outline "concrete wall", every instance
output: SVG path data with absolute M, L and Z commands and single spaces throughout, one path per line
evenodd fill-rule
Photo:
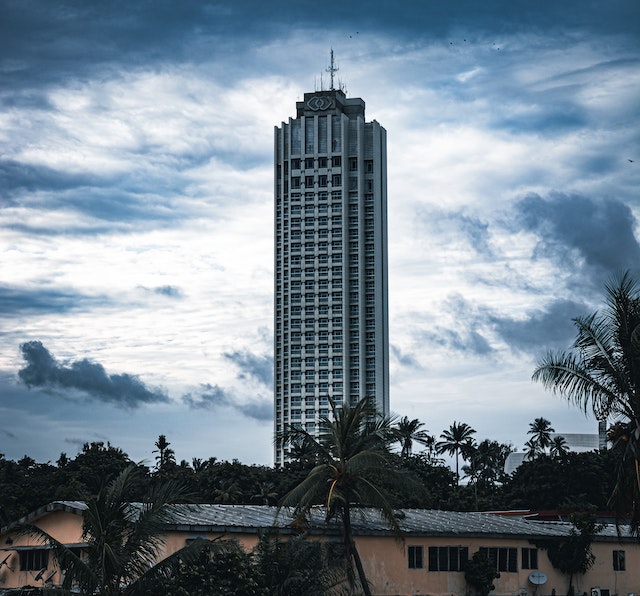
M 407 537 L 401 542 L 389 536 L 356 537 L 358 548 L 374 592 L 378 595 L 397 595 L 462 596 L 468 594 L 463 572 L 428 572 L 428 546 L 468 546 L 469 557 L 482 546 L 516 547 L 518 551 L 518 572 L 503 572 L 495 582 L 496 588 L 493 593 L 497 596 L 526 594 L 540 596 L 550 595 L 554 589 L 556 595 L 566 594 L 568 587 L 568 577 L 562 575 L 551 566 L 545 551 L 538 550 L 538 570 L 547 574 L 547 582 L 536 591 L 528 579 L 531 570 L 521 568 L 521 549 L 535 546 L 525 539 L 468 538 L 462 537 Z M 595 542 L 593 546 L 596 561 L 594 567 L 584 576 L 575 576 L 574 583 L 576 594 L 589 593 L 592 587 L 608 588 L 611 595 L 625 596 L 633 591 L 640 596 L 640 543 Z M 71 544 L 81 542 L 82 516 L 73 513 L 53 512 L 45 515 L 33 523 L 64 543 Z M 0 569 L 0 589 L 28 585 L 43 585 L 33 580 L 37 572 L 19 572 L 19 555 L 14 551 L 0 551 L 0 561 L 11 552 L 9 563 Z M 181 549 L 194 534 L 186 532 L 168 532 L 161 558 Z M 12 534 L 0 535 L 0 548 L 39 544 L 34 538 Z M 408 569 L 407 551 L 409 546 L 424 546 L 424 567 L 420 569 Z M 240 533 L 228 533 L 225 537 L 236 539 L 247 552 L 257 545 L 257 534 L 250 532 Z M 625 550 L 626 571 L 613 571 L 613 550 Z M 51 555 L 46 575 L 57 568 Z M 54 578 L 54 583 L 59 583 L 61 579 L 59 572 Z M 208 533 L 207 538 L 216 538 L 220 534 Z M 7 539 L 14 541 L 8 545 Z
M 538 553 L 538 570 L 546 574 L 547 582 L 535 591 L 535 586 L 529 582 L 528 577 L 532 570 L 521 568 L 521 547 L 530 548 L 535 547 L 528 540 L 473 538 L 430 538 L 408 537 L 401 543 L 390 538 L 360 537 L 357 541 L 363 562 L 376 594 L 395 594 L 441 596 L 466 595 L 467 589 L 463 572 L 428 572 L 428 546 L 467 546 L 470 558 L 480 547 L 516 547 L 518 551 L 518 572 L 502 572 L 501 577 L 494 581 L 496 587 L 491 595 L 550 595 L 554 589 L 556 595 L 566 594 L 568 587 L 568 576 L 560 574 L 551 564 L 545 551 L 540 549 Z M 595 542 L 592 547 L 596 560 L 593 568 L 585 575 L 574 576 L 573 583 L 576 594 L 589 593 L 592 587 L 608 588 L 611 594 L 626 595 L 632 592 L 640 595 L 640 545 L 631 543 Z M 424 546 L 424 569 L 409 569 L 407 556 L 408 546 Z M 613 571 L 613 550 L 624 550 L 626 557 L 626 571 Z
M 0 561 L 4 560 L 7 555 L 11 556 L 0 569 L 0 589 L 20 587 L 27 585 L 43 587 L 43 580 L 35 581 L 38 571 L 20 571 L 20 557 L 18 551 L 4 550 L 14 547 L 24 546 L 43 547 L 43 543 L 36 538 L 29 536 L 10 532 L 0 536 L 0 557 Z M 46 532 L 64 544 L 78 544 L 81 539 L 83 521 L 81 516 L 73 513 L 61 511 L 54 511 L 31 523 Z M 54 571 L 58 572 L 53 578 L 53 584 L 58 585 L 62 580 L 54 556 L 49 553 L 47 570 L 41 577 L 45 578 Z

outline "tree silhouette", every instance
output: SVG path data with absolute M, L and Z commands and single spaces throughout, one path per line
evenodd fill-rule
M 425 425 L 417 419 L 410 420 L 407 416 L 403 416 L 395 425 L 396 430 L 401 447 L 401 456 L 406 458 L 411 455 L 414 441 L 423 445 L 428 446 L 433 443 L 433 439 L 426 430 L 419 430 Z
M 552 439 L 550 447 L 550 455 L 556 458 L 561 458 L 565 456 L 569 451 L 569 447 L 564 437 L 562 436 L 557 436 Z
M 450 455 L 455 455 L 456 465 L 456 485 L 459 485 L 459 458 L 461 454 L 464 460 L 468 458 L 474 450 L 473 437 L 471 436 L 477 432 L 466 423 L 459 423 L 455 422 L 439 436 L 443 439 L 436 444 L 436 448 L 439 454 L 447 453 Z
M 270 502 L 274 502 L 277 498 L 277 492 L 275 492 L 275 486 L 273 482 L 266 481 L 264 482 L 259 482 L 256 487 L 258 491 L 257 493 L 253 495 L 252 499 L 257 501 L 261 501 L 263 505 L 269 505 Z
M 574 594 L 573 577 L 577 574 L 584 574 L 595 564 L 595 558 L 591 546 L 594 539 L 604 526 L 596 523 L 595 519 L 590 515 L 581 514 L 571 516 L 572 527 L 567 537 L 562 539 L 548 540 L 542 540 L 536 545 L 547 550 L 549 559 L 555 569 L 569 576 L 568 594 Z
M 156 448 L 152 453 L 159 453 L 156 457 L 156 470 L 159 472 L 166 470 L 167 466 L 171 464 L 175 464 L 175 452 L 170 448 L 170 444 L 167 440 L 165 435 L 161 434 L 155 444 Z
M 88 500 L 83 523 L 82 542 L 86 543 L 81 556 L 36 526 L 22 526 L 21 530 L 39 539 L 53 550 L 64 576 L 62 587 L 66 594 L 78 587 L 82 594 L 97 594 L 101 596 L 133 595 L 143 593 L 146 582 L 165 574 L 179 563 L 193 562 L 206 545 L 206 541 L 196 541 L 158 562 L 159 552 L 164 543 L 162 535 L 166 524 L 171 521 L 170 505 L 183 497 L 183 489 L 172 482 L 157 484 L 137 508 L 130 504 L 131 491 L 135 487 L 140 470 L 132 464 L 123 471 L 94 497 Z
M 530 438 L 531 444 L 527 446 L 533 449 L 535 455 L 540 454 L 545 454 L 548 447 L 550 447 L 552 442 L 551 435 L 554 430 L 551 426 L 551 422 L 543 417 L 535 418 L 534 423 L 530 423 L 530 427 L 527 433 L 533 436 Z
M 542 382 L 544 386 L 562 395 L 585 411 L 591 410 L 599 421 L 612 417 L 617 424 L 611 438 L 614 443 L 613 449 L 618 457 L 618 478 L 610 500 L 619 517 L 630 517 L 632 533 L 640 535 L 640 288 L 628 272 L 606 284 L 606 305 L 603 311 L 573 319 L 578 335 L 568 351 L 549 354 L 539 362 L 532 379 Z
M 354 566 L 364 595 L 372 595 L 354 539 L 351 524 L 352 509 L 360 507 L 372 507 L 378 510 L 394 531 L 400 531 L 390 496 L 383 485 L 406 485 L 409 481 L 406 475 L 390 465 L 390 445 L 396 438 L 390 419 L 379 416 L 372 401 L 365 397 L 354 404 L 338 407 L 330 397 L 332 418 L 326 417 L 321 418 L 325 432 L 317 439 L 302 429 L 291 427 L 276 439 L 287 443 L 293 441 L 304 441 L 314 453 L 316 464 L 303 481 L 291 490 L 280 502 L 280 507 L 294 506 L 299 523 L 303 523 L 314 505 L 324 505 L 326 521 L 336 518 L 340 520 L 344 547 L 350 581 L 355 582 Z

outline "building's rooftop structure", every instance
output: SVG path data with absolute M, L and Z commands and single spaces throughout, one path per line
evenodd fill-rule
M 399 525 L 404 535 L 428 536 L 505 537 L 549 538 L 567 535 L 571 527 L 571 523 L 559 521 L 534 521 L 518 516 L 481 512 L 464 512 L 418 509 L 398 509 L 397 514 Z M 169 531 L 237 533 L 255 533 L 260 530 L 277 529 L 283 532 L 300 532 L 291 509 L 280 509 L 274 506 L 253 505 L 189 504 L 172 505 L 172 522 L 166 527 Z M 368 508 L 354 508 L 352 522 L 354 535 L 389 535 L 393 533 L 387 522 L 376 510 Z M 52 512 L 61 511 L 82 515 L 87 508 L 83 501 L 55 501 L 18 520 L 22 523 L 32 522 Z M 339 521 L 325 522 L 324 508 L 319 507 L 312 512 L 305 530 L 312 534 L 332 535 L 340 532 Z M 606 524 L 599 534 L 599 540 L 610 541 L 621 540 L 614 524 Z M 0 533 L 5 533 L 9 528 L 1 528 Z M 141 507 L 134 502 L 133 507 Z

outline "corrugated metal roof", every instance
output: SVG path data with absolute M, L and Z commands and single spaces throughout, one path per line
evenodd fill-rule
M 426 536 L 506 537 L 533 538 L 560 537 L 568 534 L 572 524 L 565 522 L 544 522 L 480 512 L 460 512 L 418 509 L 404 509 L 396 511 L 400 528 L 405 535 Z M 294 518 L 292 509 L 282 509 L 278 514 L 278 508 L 273 506 L 250 505 L 194 504 L 172 505 L 170 529 L 192 532 L 253 532 L 260 529 L 278 528 L 285 531 L 293 525 Z M 387 522 L 375 509 L 352 509 L 352 526 L 355 535 L 392 535 Z M 312 533 L 332 534 L 339 532 L 339 523 L 335 520 L 326 524 L 323 507 L 312 510 L 306 529 Z M 48 511 L 65 510 L 80 514 L 87 508 L 83 502 L 73 501 L 57 501 L 38 510 L 39 515 L 30 518 L 40 517 Z M 618 540 L 615 525 L 609 524 L 598 534 L 601 540 Z M 131 503 L 135 508 L 141 505 Z

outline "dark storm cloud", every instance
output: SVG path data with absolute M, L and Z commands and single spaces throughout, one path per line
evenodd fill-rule
M 237 351 L 224 353 L 224 357 L 235 364 L 240 370 L 238 378 L 242 380 L 254 379 L 269 388 L 271 388 L 273 381 L 273 357 L 268 355 L 266 356 L 259 356 L 254 354 L 247 350 Z
M 267 399 L 255 399 L 251 401 L 243 403 L 238 402 L 232 393 L 222 388 L 218 385 L 202 384 L 197 392 L 185 394 L 182 398 L 183 402 L 191 408 L 196 409 L 213 410 L 219 407 L 229 407 L 238 411 L 248 417 L 260 420 L 270 420 L 273 416 L 273 405 L 271 401 Z
M 499 113 L 492 123 L 494 127 L 506 130 L 513 134 L 528 134 L 535 132 L 553 136 L 565 134 L 570 130 L 579 129 L 588 124 L 584 108 L 579 107 L 573 102 L 568 100 L 564 97 L 554 102 L 545 97 L 538 100 L 540 104 L 524 113 L 502 117 Z M 534 101 L 530 97 L 528 101 Z
M 4 429 L 5 428 L 0 428 L 0 434 L 4 435 L 12 439 L 16 438 L 16 435 L 8 430 Z
M 207 3 L 197 0 L 158 0 L 150 2 L 99 1 L 95 0 L 51 2 L 47 0 L 22 0 L 0 3 L 0 52 L 4 66 L 0 71 L 0 89 L 20 89 L 86 75 L 102 65 L 106 70 L 116 63 L 126 63 L 129 69 L 152 62 L 181 62 L 188 59 L 228 56 L 227 77 L 243 68 L 237 49 L 255 47 L 256 41 L 280 38 L 295 24 L 298 28 L 318 26 L 317 1 L 273 0 L 269 2 L 250 0 Z M 381 30 L 390 34 L 401 31 L 405 37 L 450 39 L 452 32 L 460 29 L 461 24 L 472 23 L 475 30 L 482 29 L 497 35 L 527 28 L 545 30 L 572 27 L 601 32 L 634 32 L 640 16 L 637 3 L 620 0 L 586 4 L 581 0 L 572 0 L 535 6 L 525 0 L 459 1 L 455 5 L 432 1 L 407 2 L 400 7 L 385 0 L 371 0 L 364 11 L 361 4 L 327 0 L 323 5 L 323 28 L 345 36 L 374 35 Z M 353 31 L 344 31 L 345 23 L 358 23 Z
M 482 255 L 491 256 L 492 252 L 489 243 L 490 238 L 489 231 L 489 225 L 477 218 L 464 215 L 464 214 L 457 213 L 451 215 L 452 220 L 456 223 L 461 231 L 468 240 L 471 246 L 475 249 L 477 253 Z
M 426 208 L 421 206 L 416 221 L 425 228 L 431 230 L 436 230 L 438 234 L 465 241 L 477 254 L 489 257 L 493 254 L 490 244 L 490 233 L 489 224 L 475 216 L 471 216 L 459 211 L 446 211 L 438 209 Z
M 560 299 L 548 305 L 545 309 L 529 313 L 525 319 L 517 319 L 491 314 L 487 314 L 487 320 L 501 337 L 512 349 L 534 355 L 539 355 L 551 349 L 567 349 L 575 337 L 575 328 L 571 320 L 588 313 L 588 309 L 582 304 L 569 300 Z
M 539 239 L 534 255 L 552 259 L 564 268 L 574 270 L 583 263 L 587 274 L 595 285 L 600 286 L 605 279 L 615 272 L 629 269 L 638 273 L 640 265 L 640 245 L 633 231 L 637 223 L 629 206 L 615 199 L 598 200 L 575 194 L 554 193 L 545 199 L 534 193 L 520 201 L 516 207 L 518 224 L 524 229 L 536 233 Z
M 403 366 L 419 369 L 422 368 L 420 364 L 416 358 L 410 353 L 405 353 L 397 346 L 393 344 L 390 344 L 390 349 L 391 353 L 396 360 Z
M 34 314 L 57 313 L 90 308 L 106 304 L 110 302 L 109 298 L 102 296 L 89 296 L 70 290 L 42 288 L 33 287 L 29 288 L 5 285 L 0 285 L 0 316 L 14 316 L 20 314 Z
M 12 197 L 12 204 L 18 203 L 34 207 L 43 202 L 54 208 L 66 207 L 70 206 L 96 216 L 114 219 L 126 218 L 130 212 L 140 218 L 142 208 L 138 203 L 159 187 L 168 193 L 180 191 L 184 183 L 175 169 L 168 173 L 154 164 L 155 168 L 147 167 L 143 173 L 135 169 L 124 172 L 120 171 L 117 175 L 95 172 L 73 173 L 39 164 L 32 164 L 12 159 L 1 159 L 0 164 L 0 186 L 3 190 L 4 201 Z M 183 167 L 187 165 L 199 165 L 210 158 L 210 154 L 182 156 L 184 160 Z M 157 200 L 163 201 L 162 197 L 153 197 L 153 203 L 148 201 L 144 208 L 155 207 Z M 140 147 L 135 155 L 144 156 L 149 153 L 145 147 Z M 119 189 L 118 194 L 112 195 L 114 185 Z M 38 197 L 32 196 L 37 190 L 42 194 Z M 165 203 L 158 206 L 167 209 Z M 46 192 L 52 191 L 58 194 Z
M 233 402 L 231 395 L 218 385 L 202 384 L 199 389 L 195 394 L 191 393 L 185 394 L 182 398 L 183 402 L 193 409 L 211 409 L 222 406 L 227 406 Z
M 476 328 L 466 328 L 461 331 L 445 328 L 441 326 L 436 326 L 431 329 L 418 332 L 416 335 L 419 341 L 425 341 L 448 349 L 454 351 L 482 356 L 488 355 L 494 351 L 486 337 Z
M 137 229 L 170 226 L 189 217 L 190 213 L 176 204 L 179 191 L 174 180 L 175 190 L 162 183 L 154 190 L 136 192 L 126 189 L 126 174 L 112 186 L 108 183 L 95 178 L 90 181 L 91 185 L 84 185 L 90 182 L 79 176 L 68 176 L 62 172 L 56 172 L 44 181 L 36 175 L 29 182 L 30 188 L 21 187 L 12 195 L 5 195 L 4 204 L 0 203 L 0 207 L 20 207 L 26 210 L 24 219 L 4 224 L 13 230 L 50 235 L 78 235 L 111 232 L 129 232 L 134 223 Z M 43 225 L 37 217 L 33 222 L 29 220 L 29 214 L 44 211 L 69 211 L 84 215 L 80 223 L 68 217 L 63 223 Z M 60 189 L 46 188 L 51 180 L 55 180 L 65 187 Z M 163 196 L 156 193 L 159 186 L 169 196 Z M 25 166 L 26 171 L 34 169 L 30 166 Z M 20 183 L 14 180 L 14 186 Z
M 5 159 L 0 161 L 0 186 L 3 190 L 4 202 L 9 197 L 17 195 L 21 191 L 32 192 L 38 190 L 48 190 L 59 191 L 80 186 L 85 186 L 89 184 L 96 185 L 99 181 L 97 176 L 85 174 L 74 174 L 53 169 L 45 166 L 28 164 L 12 160 Z
M 575 338 L 575 328 L 572 321 L 576 317 L 588 314 L 589 310 L 584 304 L 570 300 L 559 299 L 550 303 L 543 308 L 526 312 L 519 318 L 508 316 L 482 305 L 475 305 L 461 296 L 455 295 L 449 298 L 445 305 L 446 309 L 453 317 L 457 325 L 455 329 L 439 326 L 419 332 L 419 338 L 455 351 L 483 356 L 489 355 L 495 351 L 488 338 L 497 336 L 516 352 L 522 352 L 537 356 L 550 349 L 566 349 Z
M 28 365 L 17 373 L 28 388 L 35 387 L 61 394 L 65 390 L 79 390 L 91 399 L 114 404 L 126 408 L 135 408 L 144 403 L 168 402 L 168 398 L 165 392 L 156 388 L 150 389 L 136 376 L 128 374 L 108 374 L 102 365 L 85 358 L 74 362 L 70 366 L 60 365 L 40 341 L 29 341 L 20 346 L 23 357 Z

